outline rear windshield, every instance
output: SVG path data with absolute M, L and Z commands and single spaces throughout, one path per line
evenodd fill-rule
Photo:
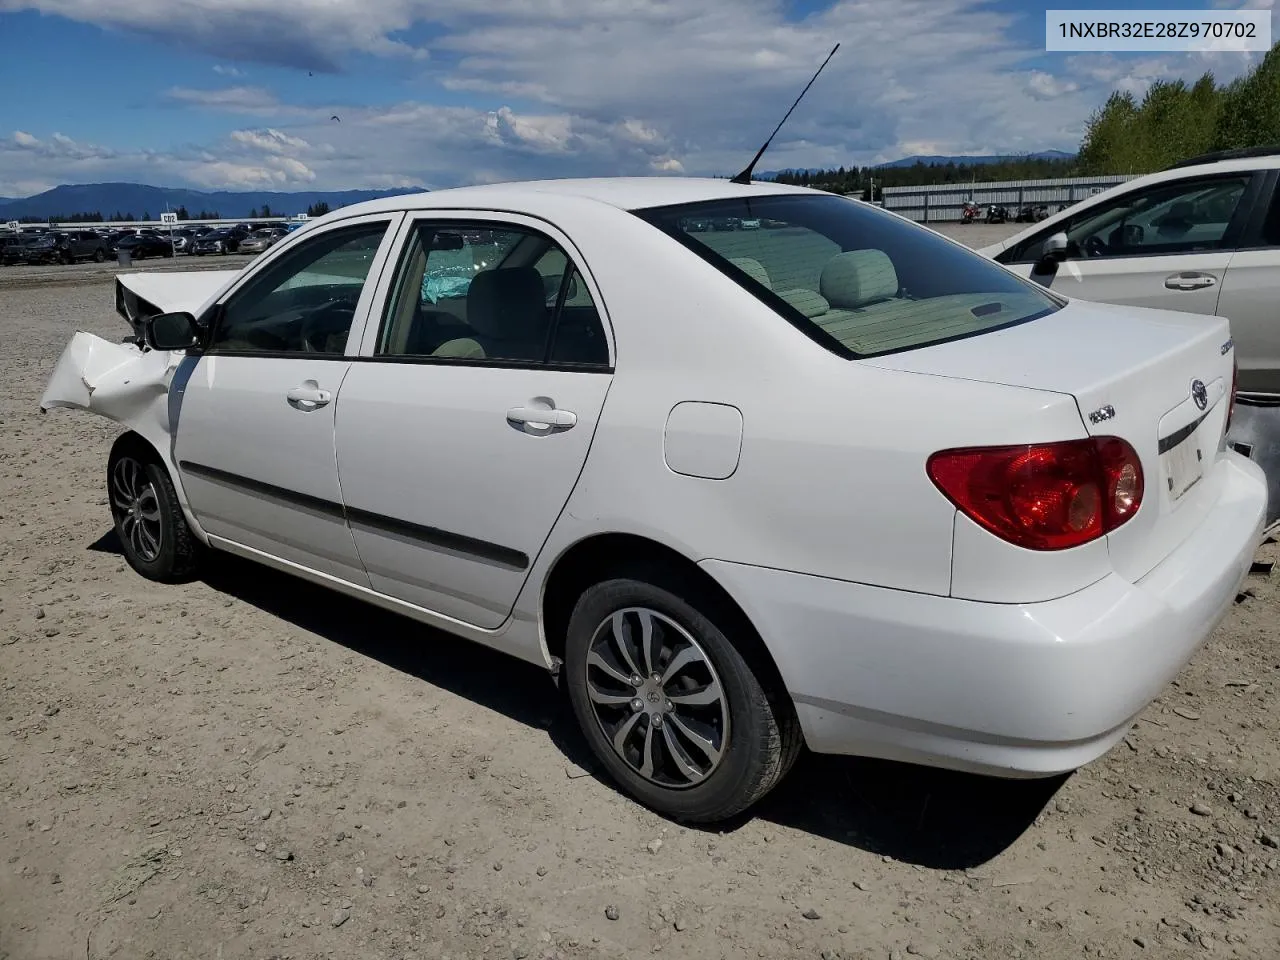
M 892 217 L 865 203 L 836 196 L 775 195 L 756 198 L 712 201 L 632 211 L 725 273 L 815 339 L 844 356 L 865 357 L 911 349 L 981 333 L 1042 317 L 1059 309 L 1062 301 L 983 257 L 946 240 L 931 230 Z

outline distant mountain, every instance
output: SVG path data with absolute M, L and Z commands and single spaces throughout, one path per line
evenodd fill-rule
M 118 212 L 139 218 L 149 212 L 155 219 L 162 212 L 184 206 L 193 217 L 201 210 L 219 213 L 223 218 L 246 217 L 251 210 L 269 206 L 273 214 L 290 215 L 305 212 L 308 207 L 322 202 L 334 209 L 371 199 L 420 192 L 425 188 L 407 188 L 382 191 L 366 190 L 275 192 L 258 191 L 244 192 L 215 191 L 209 192 L 178 188 L 166 188 L 134 183 L 101 183 L 80 185 L 62 185 L 30 197 L 19 199 L 0 198 L 0 221 L 29 217 L 70 216 L 78 213 L 100 212 L 107 218 Z
M 926 165 L 945 165 L 950 164 L 975 166 L 992 164 L 1009 161 L 1024 160 L 1070 160 L 1075 158 L 1076 154 L 1055 150 L 1030 153 L 968 156 L 960 155 L 949 156 L 943 155 L 916 155 L 875 165 L 879 168 L 902 168 L 914 166 L 918 163 Z

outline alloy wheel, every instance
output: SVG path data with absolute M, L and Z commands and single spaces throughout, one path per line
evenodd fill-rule
M 600 728 L 615 752 L 632 771 L 651 782 L 672 789 L 692 787 L 705 781 L 719 766 L 726 753 L 730 731 L 730 718 L 726 694 L 709 656 L 688 631 L 666 615 L 647 607 L 634 607 L 617 610 L 597 627 L 587 651 L 586 692 Z
M 128 545 L 138 558 L 147 563 L 154 562 L 160 555 L 164 534 L 158 494 L 143 464 L 133 457 L 123 456 L 113 466 L 110 484 L 110 502 L 120 524 L 121 532 Z

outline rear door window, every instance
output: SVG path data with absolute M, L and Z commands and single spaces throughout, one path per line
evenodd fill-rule
M 610 360 L 599 313 L 578 268 L 550 238 L 526 227 L 504 224 L 422 223 L 415 228 L 407 243 L 386 309 L 378 349 L 378 355 L 455 362 L 607 367 Z

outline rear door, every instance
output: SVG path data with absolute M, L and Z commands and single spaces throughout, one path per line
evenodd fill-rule
M 386 270 L 377 300 L 384 305 L 370 320 L 362 350 L 343 383 L 337 404 L 336 443 L 340 482 L 353 535 L 373 589 L 465 623 L 492 630 L 505 622 L 533 563 L 578 480 L 612 377 L 612 349 L 588 267 L 566 236 L 543 221 L 511 215 L 453 212 L 407 218 L 397 270 Z
M 1068 239 L 1067 256 L 1049 285 L 1055 291 L 1085 300 L 1212 314 L 1218 311 L 1219 296 L 1231 256 L 1254 208 L 1265 175 L 1245 172 L 1184 178 L 1136 188 L 1033 235 L 996 258 L 1024 276 L 1030 276 L 1047 237 L 1064 231 Z
M 1269 204 L 1260 205 L 1228 267 L 1218 304 L 1218 312 L 1229 319 L 1239 361 L 1239 388 L 1241 392 L 1280 395 L 1280 171 L 1272 171 L 1268 177 Z

